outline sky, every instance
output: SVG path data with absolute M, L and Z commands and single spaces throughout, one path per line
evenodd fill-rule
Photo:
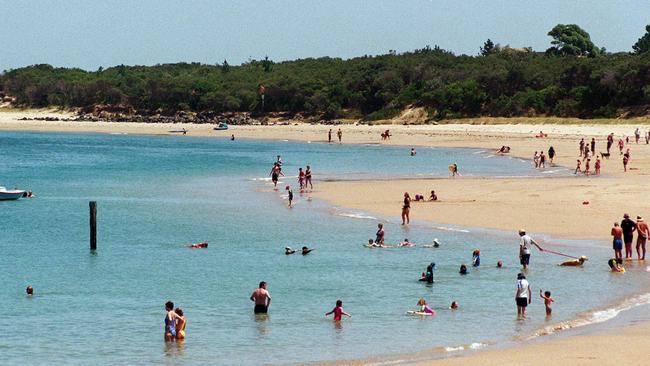
M 644 0 L 412 0 L 189 0 L 183 1 L 161 0 L 64 0 L 56 1 L 34 0 L 0 0 L 0 71 L 43 63 L 64 67 L 77 67 L 89 70 L 118 65 L 149 65 L 179 62 L 222 63 L 225 59 L 232 65 L 267 56 L 275 61 L 324 56 L 347 58 L 387 53 L 390 49 L 402 52 L 437 45 L 458 54 L 476 55 L 484 41 L 489 38 L 496 43 L 542 51 L 550 46 L 549 30 L 558 23 L 577 24 L 590 33 L 593 43 L 612 52 L 629 51 L 650 22 L 650 0 Z

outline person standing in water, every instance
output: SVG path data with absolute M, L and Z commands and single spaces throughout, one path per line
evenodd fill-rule
M 401 218 L 402 216 L 402 225 L 405 225 L 410 223 L 410 216 L 409 218 L 410 211 L 410 207 L 411 199 L 407 191 L 406 193 L 405 191 L 404 196 L 402 211 Z
M 326 313 L 325 316 L 330 316 L 328 315 L 334 314 L 334 319 L 332 319 L 336 322 L 338 322 L 342 320 L 342 314 L 351 318 L 352 316 L 344 311 L 343 312 L 342 304 L 342 300 L 338 300 L 337 299 L 335 308 L 329 312 Z
M 254 314 L 268 314 L 268 308 L 271 302 L 271 298 L 270 294 L 267 290 L 267 282 L 263 281 L 259 283 L 259 287 L 253 291 L 249 299 L 255 303 Z
M 630 219 L 629 214 L 625 213 L 622 221 L 621 222 L 620 226 L 623 232 L 623 236 L 625 247 L 625 260 L 632 260 L 632 248 L 633 234 L 636 229 L 636 223 Z
M 621 227 L 619 226 L 618 222 L 614 222 L 614 226 L 611 230 L 611 234 L 613 237 L 613 248 L 615 252 L 615 258 L 618 260 L 622 260 L 623 235 L 623 231 Z
M 311 169 L 309 165 L 306 166 L 305 175 L 305 180 L 304 185 L 306 189 L 309 184 L 309 189 L 313 189 L 312 178 L 312 173 Z
M 525 319 L 525 315 L 526 307 L 531 303 L 532 299 L 532 295 L 529 282 L 527 281 L 525 276 L 521 272 L 517 276 L 517 288 L 515 293 L 515 297 L 517 308 L 517 314 L 519 319 Z
M 375 243 L 381 246 L 382 245 L 384 245 L 384 242 L 385 232 L 383 228 L 383 224 L 381 223 L 378 224 L 378 229 L 376 233 L 376 236 Z
M 277 188 L 277 184 L 278 182 L 279 176 L 284 176 L 284 174 L 282 173 L 280 165 L 276 162 L 271 170 L 270 174 L 272 179 L 273 185 L 274 183 L 274 188 Z
M 174 310 L 174 303 L 171 301 L 167 301 L 165 304 L 165 308 L 166 312 L 165 321 L 164 320 L 165 325 L 164 340 L 167 342 L 171 342 L 175 340 L 177 336 L 177 332 L 176 323 L 178 316 Z
M 291 188 L 290 186 L 286 186 L 285 190 L 287 191 L 288 195 L 288 207 L 291 208 L 292 206 L 293 197 L 293 193 Z
M 185 335 L 186 319 L 184 315 L 183 310 L 180 308 L 176 308 L 175 312 L 177 315 L 176 322 L 177 338 L 176 336 L 177 341 L 182 341 L 185 339 Z
M 299 185 L 301 192 L 304 188 L 305 184 L 305 174 L 302 168 L 299 168 L 298 179 Z
M 641 216 L 637 216 L 637 221 L 636 225 L 637 231 L 637 238 L 636 249 L 638 260 L 645 260 L 646 248 L 646 242 L 649 235 L 650 237 L 650 232 L 648 226 L 644 220 Z
M 339 128 L 337 132 L 337 134 L 339 142 L 340 144 L 342 141 L 342 134 L 343 134 L 340 128 Z
M 530 249 L 532 245 L 535 245 L 540 251 L 544 250 L 528 235 L 527 235 L 524 229 L 520 229 L 519 234 L 521 238 L 520 241 L 520 245 L 519 252 L 520 262 L 524 270 L 526 270 L 529 264 L 531 252 Z
M 553 163 L 553 160 L 556 153 L 554 148 L 552 147 L 554 146 L 550 146 L 549 151 L 548 149 L 548 154 L 549 162 L 552 166 Z

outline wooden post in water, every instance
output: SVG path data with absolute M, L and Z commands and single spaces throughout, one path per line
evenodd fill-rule
M 97 223 L 96 219 L 97 217 L 97 205 L 96 201 L 89 201 L 90 225 L 90 250 L 95 251 L 97 248 L 97 241 L 96 237 L 97 233 L 96 225 Z

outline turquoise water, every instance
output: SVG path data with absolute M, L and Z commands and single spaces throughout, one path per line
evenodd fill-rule
M 408 157 L 408 149 L 371 145 L 337 145 L 203 138 L 76 134 L 0 133 L 0 138 L 0 185 L 32 189 L 38 198 L 0 203 L 1 220 L 0 295 L 5 306 L 6 330 L 0 340 L 3 364 L 261 364 L 282 364 L 370 357 L 480 343 L 492 344 L 519 338 L 546 325 L 542 302 L 534 299 L 527 322 L 515 321 L 514 290 L 517 266 L 517 234 L 414 222 L 409 229 L 397 226 L 397 216 L 385 218 L 341 208 L 296 193 L 296 207 L 288 210 L 282 191 L 274 191 L 266 178 L 277 153 L 283 155 L 285 175 L 295 175 L 298 166 L 312 165 L 317 191 L 319 179 L 389 179 L 393 177 L 448 176 L 447 164 L 457 162 L 465 176 L 542 176 L 524 160 L 493 156 L 480 150 L 419 148 L 417 157 Z M 637 292 L 646 274 L 633 268 L 623 276 L 608 273 L 605 263 L 611 252 L 607 243 L 563 242 L 536 235 L 556 250 L 587 255 L 592 259 L 586 268 L 557 268 L 558 257 L 534 252 L 528 276 L 536 296 L 539 287 L 551 289 L 556 300 L 553 323 L 584 316 L 586 310 L 609 306 L 619 298 Z M 188 339 L 182 347 L 162 342 L 164 302 L 170 298 L 186 310 Z M 379 221 L 386 223 L 387 241 L 396 242 L 406 237 L 417 243 L 430 243 L 435 236 L 444 244 L 438 249 L 410 248 L 375 251 L 361 247 L 373 234 Z M 249 296 L 260 280 L 268 281 L 273 300 L 268 318 L 255 318 Z M 88 251 L 88 202 L 92 199 L 98 201 L 98 253 Z M 422 319 L 403 315 L 423 296 L 439 313 L 436 318 Z M 325 315 L 339 298 L 354 317 L 337 326 Z M 472 249 L 482 249 L 482 266 L 461 277 L 457 274 L 460 263 L 470 264 Z M 416 280 L 430 261 L 437 262 L 436 283 L 430 287 Z M 283 247 L 316 246 L 313 254 L 284 256 Z M 183 244 L 208 240 L 208 250 L 189 250 Z M 23 294 L 26 284 L 34 285 L 36 296 L 28 298 Z M 460 311 L 444 310 L 454 299 L 461 303 Z M 285 177 L 281 185 L 297 185 L 294 177 Z M 497 260 L 504 260 L 505 269 L 493 268 Z

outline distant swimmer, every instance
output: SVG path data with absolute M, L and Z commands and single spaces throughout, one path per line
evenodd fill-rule
M 509 153 L 510 151 L 510 147 L 508 146 L 503 146 L 495 151 L 498 153 L 501 154 Z
M 292 247 L 285 247 L 285 255 L 290 255 L 296 253 L 296 250 L 291 248 Z
M 459 272 L 461 275 L 467 275 L 468 271 L 467 273 L 467 266 L 464 264 L 463 263 L 460 267 Z
M 398 247 L 413 247 L 417 245 L 413 243 L 412 243 L 407 239 L 409 238 L 405 238 L 404 241 L 399 244 L 398 243 Z
M 500 259 L 497 263 L 497 268 L 503 268 L 503 263 Z
M 335 308 L 329 312 L 326 313 L 325 316 L 330 316 L 328 315 L 334 314 L 334 319 L 332 319 L 336 322 L 338 322 L 342 320 L 342 314 L 351 318 L 352 316 L 344 311 L 343 312 L 342 304 L 342 300 L 338 300 L 337 299 Z
M 413 148 L 411 148 L 410 155 L 411 156 L 416 156 L 417 153 L 415 149 Z
M 308 248 L 307 246 L 303 246 L 301 250 L 301 254 L 303 255 L 307 255 L 308 254 L 314 250 L 313 248 Z
M 206 242 L 202 242 L 200 243 L 188 245 L 188 248 L 208 248 L 208 243 Z
M 32 286 L 30 285 L 29 284 L 26 288 L 26 295 L 29 296 L 33 296 L 34 291 Z
M 452 301 L 452 302 L 449 308 L 451 310 L 455 310 L 459 309 L 459 303 L 456 301 Z
M 579 258 L 567 261 L 564 262 L 559 264 L 561 266 L 583 266 L 584 262 L 588 260 L 586 256 L 581 256 Z
M 256 314 L 265 314 L 268 312 L 268 308 L 271 302 L 271 298 L 270 294 L 267 290 L 267 283 L 263 280 L 259 285 L 259 286 L 251 295 L 250 300 L 255 303 L 254 312 Z
M 232 134 L 230 139 L 231 141 L 235 141 L 235 136 L 236 135 Z

